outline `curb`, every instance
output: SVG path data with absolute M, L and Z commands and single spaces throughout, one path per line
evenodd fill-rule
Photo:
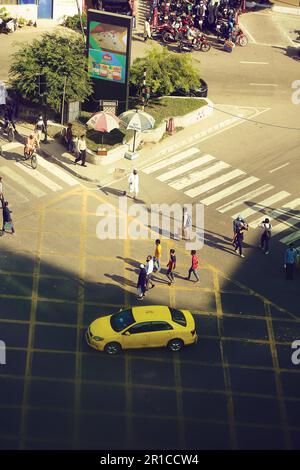
M 88 182 L 95 183 L 100 183 L 100 179 L 93 179 L 82 175 L 70 168 L 62 162 L 56 157 L 50 153 L 42 149 L 39 149 L 40 154 L 42 155 L 59 166 L 63 168 L 67 171 L 74 176 L 78 177 L 78 178 Z
M 272 11 L 280 13 L 290 14 L 291 15 L 295 15 L 299 16 L 300 14 L 300 8 L 294 7 L 296 8 L 278 6 L 273 4 Z

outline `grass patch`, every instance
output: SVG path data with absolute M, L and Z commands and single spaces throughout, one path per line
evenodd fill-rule
M 146 112 L 153 116 L 155 120 L 155 127 L 159 126 L 164 119 L 177 116 L 182 116 L 199 108 L 207 104 L 204 99 L 188 98 L 163 97 L 159 99 L 157 98 L 150 100 L 145 109 Z

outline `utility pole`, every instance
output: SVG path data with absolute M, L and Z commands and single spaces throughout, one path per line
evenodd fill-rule
M 77 0 L 76 0 L 78 12 L 78 13 L 79 16 L 81 29 L 82 33 L 84 39 L 85 37 L 84 29 L 83 25 L 82 18 L 82 13 L 79 5 L 79 1 Z
M 61 119 L 61 134 L 63 133 L 63 129 L 64 113 L 65 98 L 66 86 L 67 77 L 65 74 L 64 81 L 63 96 L 62 100 L 62 104 Z

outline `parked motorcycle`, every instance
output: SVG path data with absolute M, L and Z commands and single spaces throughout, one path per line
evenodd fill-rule
M 194 41 L 189 41 L 189 40 L 185 38 L 181 38 L 178 48 L 180 53 L 181 52 L 192 52 L 193 50 L 198 51 L 208 52 L 211 48 L 211 45 L 203 35 L 198 35 L 200 36 L 196 37 Z
M 8 18 L 6 19 L 0 18 L 0 33 L 2 33 L 7 34 L 15 31 L 16 29 L 16 20 L 15 20 L 12 18 Z

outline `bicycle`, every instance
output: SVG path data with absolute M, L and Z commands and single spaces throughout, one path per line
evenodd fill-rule
M 24 154 L 22 158 L 23 161 L 29 160 L 30 158 L 31 167 L 34 169 L 38 168 L 37 167 L 37 157 L 36 150 L 34 150 L 31 152 L 27 152 L 25 146 L 24 150 Z
M 6 136 L 9 142 L 14 142 L 15 134 L 15 129 L 13 123 L 10 121 L 8 121 L 5 128 L 5 126 L 4 125 L 2 133 Z

